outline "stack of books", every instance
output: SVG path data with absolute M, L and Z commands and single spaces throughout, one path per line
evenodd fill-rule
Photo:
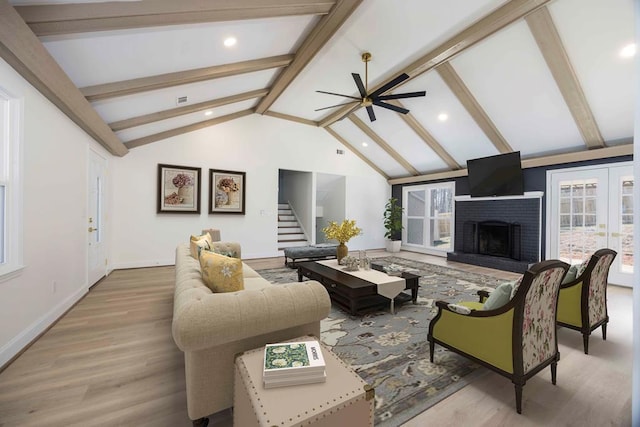
M 263 383 L 265 388 L 271 388 L 294 385 L 324 382 L 326 381 L 325 362 L 322 354 L 321 347 L 318 341 L 305 341 L 301 342 L 288 342 L 265 345 L 264 362 Z

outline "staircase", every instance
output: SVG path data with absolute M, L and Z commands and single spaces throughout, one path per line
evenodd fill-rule
M 308 242 L 305 237 L 289 205 L 290 204 L 278 204 L 278 250 L 283 250 L 284 248 L 300 246 L 307 246 Z

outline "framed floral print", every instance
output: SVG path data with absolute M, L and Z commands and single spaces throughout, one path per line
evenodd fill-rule
M 201 168 L 162 164 L 158 164 L 158 184 L 157 213 L 187 213 L 200 214 L 200 202 Z
M 246 175 L 245 172 L 240 172 L 210 169 L 209 192 L 210 190 L 209 201 L 209 213 L 245 214 Z

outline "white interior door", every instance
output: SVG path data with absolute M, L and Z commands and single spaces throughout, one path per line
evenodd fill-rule
M 88 246 L 88 286 L 92 285 L 105 276 L 106 272 L 107 263 L 105 239 L 105 226 L 106 198 L 105 189 L 107 164 L 107 160 L 92 150 L 89 150 L 88 193 L 88 209 L 87 224 Z
M 631 286 L 633 273 L 633 258 L 632 254 L 633 238 L 633 175 L 632 166 L 626 164 L 622 166 L 607 166 L 550 172 L 550 185 L 548 191 L 550 207 L 550 214 L 548 219 L 547 254 L 548 259 L 556 258 L 572 264 L 581 262 L 598 249 L 607 247 L 615 250 L 619 253 L 610 270 L 609 281 L 616 284 Z

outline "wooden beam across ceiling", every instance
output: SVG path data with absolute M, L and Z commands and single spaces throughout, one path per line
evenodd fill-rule
M 258 105 L 255 113 L 262 114 L 269 109 L 277 99 L 325 44 L 336 32 L 359 5 L 363 0 L 338 0 L 336 4 L 328 14 L 322 18 L 305 39 L 297 50 L 294 61 L 289 66 L 282 70 L 274 83 L 270 92 Z
M 386 179 L 389 180 L 390 178 L 386 173 L 365 156 L 356 149 L 350 144 L 345 139 L 332 129 L 328 126 L 323 128 L 336 139 L 346 147 L 363 161 L 367 164 Z
M 110 123 L 109 125 L 113 131 L 118 131 L 138 126 L 196 112 L 210 109 L 230 104 L 264 96 L 268 93 L 268 89 L 259 89 L 256 90 L 230 96 L 175 108 L 135 117 Z
M 254 113 L 254 109 L 247 109 L 241 111 L 208 120 L 195 123 L 185 126 L 150 135 L 129 141 L 124 144 L 129 148 L 134 148 L 154 142 L 197 130 L 212 126 L 246 116 Z
M 335 1 L 305 0 L 218 0 L 214 1 L 192 0 L 141 0 L 128 2 L 116 1 L 99 3 L 39 5 L 16 6 L 15 8 L 36 35 L 42 36 L 73 33 L 116 30 L 156 26 L 178 25 L 209 22 L 232 21 L 298 15 L 326 15 L 334 5 Z
M 470 115 L 497 149 L 499 153 L 506 153 L 513 152 L 513 149 L 504 138 L 492 121 L 448 61 L 439 65 L 436 69 L 440 76 L 451 90 Z
M 300 117 L 272 111 L 267 111 L 263 114 L 267 116 L 283 119 L 294 122 L 312 126 L 317 127 L 317 122 L 307 119 Z
M 348 118 L 370 138 L 375 142 L 396 161 L 410 173 L 415 176 L 415 175 L 419 175 L 419 171 L 416 169 L 405 159 L 397 152 L 382 138 L 370 128 L 361 120 L 356 116 L 356 115 L 352 115 Z
M 526 21 L 568 107 L 581 134 L 585 143 L 589 149 L 605 147 L 604 141 L 585 95 L 558 33 L 557 29 L 547 8 L 543 7 L 526 17 Z
M 92 107 L 82 94 L 17 13 L 13 7 L 5 0 L 0 0 L 0 56 L 19 73 L 32 85 L 89 135 L 113 154 L 119 156 L 125 155 L 128 150 Z
M 423 73 L 449 60 L 480 41 L 522 18 L 553 0 L 511 0 L 488 15 L 473 24 L 418 59 L 402 70 L 398 70 L 391 76 L 368 90 L 370 93 L 381 87 L 393 78 L 402 73 L 407 73 L 411 77 L 393 89 L 396 89 Z M 325 127 L 342 118 L 351 111 L 349 107 L 342 107 L 318 122 L 320 126 Z
M 116 97 L 170 87 L 231 76 L 274 68 L 285 67 L 289 65 L 293 59 L 293 55 L 280 55 L 277 56 L 214 66 L 197 69 L 176 72 L 128 80 L 85 87 L 80 89 L 87 99 L 92 101 Z
M 523 169 L 541 167 L 585 161 L 633 155 L 633 143 L 576 152 L 563 153 L 524 159 L 521 162 Z M 453 178 L 467 175 L 467 169 L 463 169 L 457 171 L 443 172 L 410 177 L 396 178 L 388 180 L 390 185 L 424 182 L 435 180 Z
M 451 169 L 456 170 L 461 168 L 457 162 L 439 143 L 410 113 L 408 114 L 399 114 L 399 117 L 403 119 L 408 126 L 421 138 L 423 142 L 433 150 Z M 399 101 L 393 100 L 388 102 L 396 105 L 402 108 L 407 108 Z

